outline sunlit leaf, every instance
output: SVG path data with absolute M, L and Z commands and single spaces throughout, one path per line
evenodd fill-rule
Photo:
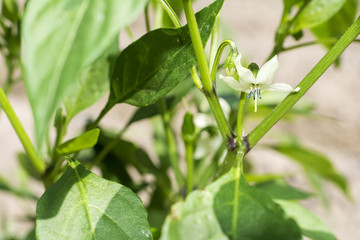
M 66 98 L 64 102 L 65 107 L 66 111 L 66 116 L 68 122 L 77 114 L 83 110 L 89 107 L 100 99 L 109 89 L 110 82 L 109 79 L 109 63 L 106 58 L 101 58 L 92 65 L 85 70 L 79 80 Z
M 310 176 L 314 174 L 322 179 L 329 181 L 335 184 L 339 188 L 347 195 L 349 194 L 348 189 L 347 181 L 343 176 L 338 173 L 328 158 L 323 154 L 311 149 L 302 146 L 296 142 L 282 142 L 277 145 L 273 145 L 272 148 L 277 151 L 287 156 L 301 165 L 304 169 L 306 173 Z
M 314 214 L 309 211 L 296 202 L 283 200 L 275 200 L 284 210 L 289 217 L 295 219 L 301 229 L 303 235 L 313 240 L 336 240 L 336 238 L 326 224 Z
M 236 240 L 249 239 L 253 240 L 276 239 L 301 239 L 300 231 L 294 220 L 286 217 L 284 212 L 279 205 L 272 201 L 271 197 L 264 192 L 249 185 L 242 176 L 239 169 L 233 169 L 211 184 L 204 191 L 194 191 L 188 196 L 185 202 L 179 203 L 174 206 L 170 215 L 167 219 L 163 231 L 162 239 L 194 239 L 197 233 L 199 235 L 195 239 L 231 239 Z
M 57 149 L 58 154 L 64 155 L 80 151 L 81 150 L 93 147 L 97 142 L 100 131 L 99 129 L 92 129 L 73 139 L 69 140 L 66 142 L 60 145 Z
M 111 91 L 108 104 L 104 110 L 106 113 L 114 104 L 126 101 L 127 103 L 138 106 L 146 106 L 155 102 L 166 94 L 188 75 L 191 68 L 196 61 L 194 52 L 187 26 L 176 29 L 157 29 L 146 34 L 126 48 L 120 55 L 115 66 L 115 71 L 111 83 Z M 218 0 L 196 14 L 199 28 L 203 43 L 205 43 L 210 36 L 215 19 L 223 4 L 224 0 Z
M 51 117 L 62 100 L 76 84 L 84 68 L 89 66 L 105 53 L 117 38 L 119 31 L 133 21 L 144 7 L 146 0 L 105 0 L 101 1 L 85 0 L 81 1 L 67 0 L 31 0 L 26 6 L 22 27 L 24 75 L 28 94 L 34 115 L 38 147 L 41 147 L 46 137 Z
M 38 240 L 58 240 L 79 239 L 83 240 L 102 239 L 152 239 L 150 229 L 147 220 L 147 215 L 146 211 L 137 195 L 125 186 L 104 179 L 87 170 L 77 162 L 70 161 L 67 169 L 63 176 L 45 192 L 38 202 L 37 207 L 36 232 Z
M 304 8 L 296 19 L 294 25 L 294 32 L 298 32 L 302 29 L 312 28 L 321 24 L 328 20 L 338 12 L 342 7 L 347 0 L 313 0 Z
M 358 0 L 346 0 L 345 4 L 342 6 L 341 10 L 332 17 L 327 21 L 311 29 L 312 33 L 320 40 L 318 41 L 323 41 L 323 44 L 329 49 L 333 44 L 326 40 L 332 40 L 340 38 L 345 32 L 348 28 L 353 22 L 357 12 Z

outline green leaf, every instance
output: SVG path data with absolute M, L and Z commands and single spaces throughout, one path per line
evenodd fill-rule
M 76 86 L 74 86 L 70 93 L 66 98 L 64 102 L 65 108 L 67 113 L 66 118 L 68 122 L 77 114 L 83 110 L 89 107 L 98 101 L 109 89 L 109 81 L 108 77 L 109 73 L 109 61 L 105 58 L 101 58 L 85 70 L 82 74 L 79 81 L 76 82 Z
M 92 129 L 75 138 L 68 141 L 60 145 L 57 149 L 58 154 L 62 155 L 66 155 L 72 153 L 77 152 L 81 150 L 93 147 L 97 142 L 100 133 L 100 129 Z
M 289 217 L 295 219 L 301 229 L 303 235 L 313 240 L 336 240 L 336 238 L 331 231 L 328 226 L 325 225 L 322 220 L 299 204 L 295 202 L 291 201 L 279 200 L 275 200 L 284 210 Z
M 311 194 L 298 189 L 294 188 L 290 186 L 283 180 L 278 179 L 280 180 L 266 182 L 262 183 L 256 185 L 256 187 L 264 191 L 268 194 L 273 198 L 275 199 L 294 200 L 300 200 L 308 198 L 312 195 Z
M 50 120 L 55 110 L 64 98 L 76 85 L 84 68 L 88 67 L 106 52 L 117 38 L 119 31 L 133 21 L 144 7 L 146 0 L 115 0 L 99 1 L 85 0 L 81 1 L 65 0 L 33 0 L 28 2 L 25 11 L 22 29 L 24 55 L 23 53 L 24 74 L 27 90 L 34 116 L 36 128 L 36 137 L 39 149 L 41 148 L 48 132 Z
M 38 202 L 37 206 L 36 233 L 38 240 L 58 240 L 79 239 L 84 240 L 89 239 L 152 239 L 150 229 L 147 220 L 147 215 L 146 211 L 137 195 L 124 186 L 104 179 L 87 170 L 76 161 L 70 161 L 67 169 L 63 176 L 45 192 Z
M 296 142 L 282 142 L 277 145 L 271 146 L 271 148 L 287 156 L 291 159 L 294 160 L 302 166 L 307 174 L 311 176 L 313 174 L 323 179 L 331 182 L 335 184 L 339 188 L 347 195 L 349 194 L 348 187 L 346 180 L 343 176 L 338 173 L 329 160 L 326 156 L 322 154 L 311 149 L 306 148 L 302 146 Z
M 19 20 L 19 13 L 18 6 L 16 0 L 3 0 L 2 3 L 2 16 L 3 16 L 13 22 L 15 22 Z
M 304 29 L 312 28 L 321 24 L 328 20 L 338 12 L 342 7 L 347 0 L 312 0 L 302 11 L 295 20 L 293 32 L 297 32 Z
M 120 55 L 117 60 L 113 77 L 111 83 L 111 91 L 108 103 L 103 112 L 107 112 L 111 107 L 117 103 L 124 102 L 138 106 L 146 106 L 155 102 L 166 94 L 188 75 L 191 68 L 196 62 L 195 56 L 187 26 L 176 29 L 157 29 L 146 34 L 126 48 Z M 215 19 L 223 4 L 224 0 L 218 0 L 196 14 L 199 28 L 203 43 L 205 43 L 210 36 Z
M 194 83 L 190 77 L 189 77 L 187 78 L 186 78 L 177 85 L 165 98 L 166 109 L 170 110 L 174 108 L 189 91 L 194 87 Z M 159 114 L 159 111 L 158 106 L 156 103 L 143 107 L 139 108 L 133 115 L 129 121 L 127 125 L 129 125 L 135 122 L 145 119 L 150 118 Z
M 325 42 L 328 39 L 337 39 L 341 37 L 353 22 L 355 18 L 357 12 L 358 0 L 347 0 L 342 7 L 340 11 L 327 21 L 311 29 L 312 33 L 320 40 L 318 41 L 324 41 L 324 45 L 329 49 L 333 44 Z
M 269 195 L 258 189 L 250 186 L 240 174 L 240 170 L 235 168 L 211 184 L 204 191 L 193 191 L 184 202 L 176 204 L 172 209 L 171 215 L 166 220 L 163 231 L 162 240 L 169 239 L 224 239 L 242 240 L 249 239 L 253 240 L 280 239 L 301 239 L 300 231 L 295 222 L 291 219 L 286 217 L 279 205 L 273 202 Z

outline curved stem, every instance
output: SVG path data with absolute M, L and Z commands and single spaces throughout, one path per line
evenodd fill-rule
M 173 23 L 176 28 L 181 27 L 181 23 L 179 19 L 174 11 L 166 0 L 158 0 L 159 4 L 161 4 L 161 5 L 167 13 Z
M 222 53 L 226 46 L 230 46 L 231 48 L 231 54 L 239 55 L 238 54 L 238 52 L 237 48 L 235 44 L 232 40 L 229 39 L 225 40 L 220 44 L 215 57 L 214 62 L 212 65 L 211 76 L 211 80 L 213 84 L 215 81 L 217 71 L 220 60 Z
M 336 43 L 315 66 L 305 77 L 300 83 L 297 87 L 300 87 L 300 91 L 296 93 L 291 93 L 258 125 L 247 137 L 243 139 L 244 143 L 248 151 L 280 120 L 283 116 L 313 85 L 319 78 L 327 69 L 341 54 L 351 43 L 360 33 L 360 16 L 348 29 L 345 33 Z
M 26 152 L 29 157 L 31 162 L 38 173 L 41 175 L 43 174 L 46 168 L 46 166 L 44 162 L 37 153 L 31 141 L 17 116 L 7 98 L 1 87 L 0 88 L 0 105 L 4 111 L 12 125 L 22 144 Z

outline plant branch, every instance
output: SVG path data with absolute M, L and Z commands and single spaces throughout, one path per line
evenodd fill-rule
M 29 157 L 31 162 L 38 173 L 41 175 L 43 174 L 46 168 L 46 166 L 44 162 L 37 153 L 31 141 L 17 116 L 7 98 L 1 87 L 0 88 L 0 105 L 4 111 L 12 125 L 22 144 L 26 152 Z
M 235 149 L 237 144 L 235 140 L 235 136 L 232 131 L 228 122 L 225 117 L 216 94 L 215 88 L 212 81 L 210 71 L 207 62 L 199 30 L 195 16 L 193 10 L 192 5 L 190 0 L 183 0 L 183 5 L 187 21 L 191 39 L 192 41 L 201 77 L 202 91 L 208 101 L 213 114 L 219 128 L 222 136 L 225 142 L 227 143 L 228 149 L 233 150 Z
M 320 77 L 341 54 L 351 43 L 360 33 L 360 16 L 350 27 L 345 33 L 325 55 L 316 65 L 305 77 L 300 83 L 297 87 L 300 87 L 300 91 L 296 93 L 292 93 L 287 96 L 265 119 L 244 139 L 244 144 L 247 148 L 248 151 L 274 126 L 291 107 L 295 105 L 298 100 L 307 92 Z

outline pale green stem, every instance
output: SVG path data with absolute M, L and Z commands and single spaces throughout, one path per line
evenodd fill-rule
M 186 159 L 187 167 L 187 177 L 186 181 L 187 189 L 187 196 L 193 189 L 193 180 L 194 164 L 193 153 L 194 149 L 193 144 L 192 142 L 185 142 Z
M 179 166 L 179 162 L 177 150 L 176 141 L 170 125 L 170 117 L 169 113 L 166 108 L 165 101 L 164 99 L 160 99 L 158 103 L 159 112 L 161 113 L 162 120 L 164 127 L 168 150 L 168 154 L 171 166 L 174 171 L 176 180 L 180 190 L 184 185 L 184 178 Z
M 179 27 L 181 27 L 181 23 L 179 19 L 174 11 L 166 0 L 157 0 L 161 5 L 168 15 L 173 23 L 174 23 L 174 26 L 178 28 Z
M 209 103 L 222 136 L 224 140 L 227 144 L 228 148 L 232 150 L 236 147 L 234 136 L 228 123 L 223 112 L 218 99 L 216 93 L 208 66 L 199 30 L 190 0 L 183 0 L 183 4 L 186 17 L 190 34 L 194 49 L 201 76 L 202 90 Z
M 231 50 L 231 53 L 229 54 L 238 55 L 238 51 L 236 46 L 234 42 L 232 40 L 226 39 L 220 45 L 217 51 L 216 55 L 214 59 L 214 62 L 212 66 L 211 75 L 211 80 L 213 84 L 215 82 L 216 74 L 218 69 L 218 65 L 220 61 L 221 57 L 222 54 L 226 46 L 230 46 Z
M 46 166 L 44 162 L 37 153 L 31 141 L 21 123 L 13 109 L 6 96 L 1 87 L 0 88 L 0 105 L 7 116 L 12 125 L 22 144 L 25 150 L 25 151 L 29 157 L 31 162 L 38 173 L 41 175 L 43 174 L 46 168 Z
M 287 96 L 265 119 L 243 140 L 248 152 L 275 124 L 276 124 L 290 108 L 296 104 L 300 99 L 313 85 L 320 77 L 341 54 L 351 43 L 360 33 L 360 18 L 358 18 L 348 29 L 345 33 L 325 55 L 305 77 L 300 83 L 297 87 L 300 87 L 300 91 L 296 93 L 292 93 Z
M 214 62 L 216 55 L 218 47 L 219 35 L 219 22 L 220 16 L 218 15 L 215 20 L 214 26 L 212 31 L 211 40 L 210 52 L 209 61 L 209 69 L 212 69 L 214 64 Z
M 181 27 L 181 23 L 178 17 L 174 11 L 171 7 L 166 1 L 167 0 L 158 0 L 158 1 L 164 9 L 172 21 L 174 25 L 176 28 L 180 28 Z M 190 72 L 192 76 L 194 82 L 198 89 L 202 90 L 202 84 L 197 72 L 196 68 L 195 66 L 191 68 Z
M 243 135 L 243 128 L 244 110 L 245 102 L 246 98 L 246 94 L 245 92 L 241 92 L 240 97 L 238 110 L 237 125 L 236 130 L 237 140 L 241 142 L 241 138 Z

